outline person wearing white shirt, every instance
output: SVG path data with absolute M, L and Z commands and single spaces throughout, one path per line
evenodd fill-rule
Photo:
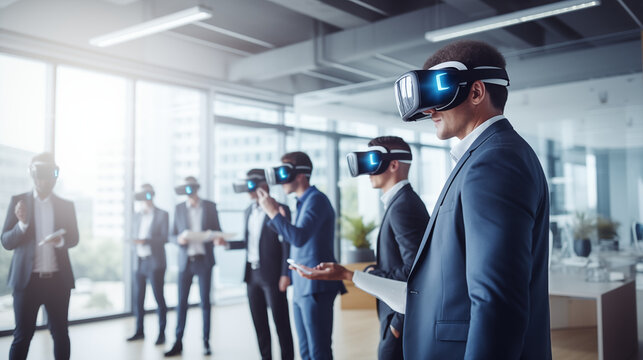
M 194 275 L 198 276 L 203 324 L 203 336 L 204 354 L 211 355 L 210 342 L 211 304 L 210 298 L 212 275 L 212 270 L 215 263 L 214 254 L 214 239 L 208 237 L 203 241 L 203 237 L 191 238 L 189 234 L 201 233 L 209 230 L 214 231 L 221 231 L 216 204 L 211 201 L 202 199 L 198 196 L 199 184 L 196 178 L 192 176 L 185 177 L 185 183 L 174 188 L 177 194 L 187 196 L 186 201 L 179 203 L 175 209 L 172 239 L 179 247 L 179 266 L 177 320 L 176 333 L 176 341 L 170 350 L 166 352 L 165 356 L 175 356 L 181 354 L 183 347 L 182 341 L 187 317 L 188 297 Z
M 136 318 L 136 333 L 126 340 L 131 341 L 144 339 L 144 303 L 146 291 L 146 284 L 149 280 L 157 306 L 157 313 L 159 320 L 159 328 L 158 335 L 155 345 L 165 344 L 165 332 L 167 308 L 163 292 L 166 267 L 165 243 L 168 241 L 169 217 L 167 212 L 156 207 L 153 200 L 155 193 L 153 187 L 149 184 L 143 184 L 140 191 L 135 194 L 135 199 L 141 203 L 141 210 L 134 215 L 132 233 L 132 242 L 135 246 L 134 277 L 134 286 L 135 300 L 134 311 Z
M 294 351 L 293 342 L 286 291 L 291 282 L 287 262 L 290 252 L 290 243 L 279 241 L 279 236 L 273 229 L 268 226 L 268 216 L 258 203 L 257 188 L 269 192 L 263 169 L 253 169 L 247 172 L 247 181 L 252 183 L 252 189 L 248 189 L 249 196 L 252 202 L 244 213 L 245 226 L 244 237 L 242 241 L 218 241 L 217 245 L 225 245 L 227 249 L 246 249 L 246 262 L 244 278 L 247 285 L 247 296 L 261 356 L 264 360 L 272 358 L 271 337 L 267 307 L 271 309 L 273 321 L 278 335 L 282 360 L 290 360 L 294 358 Z M 287 205 L 279 204 L 283 207 L 289 221 L 290 211 Z
M 35 190 L 12 197 L 1 235 L 1 241 L 4 248 L 13 252 L 8 282 L 13 290 L 13 304 L 16 322 L 14 337 L 9 354 L 9 359 L 26 359 L 30 343 L 36 327 L 36 321 L 39 308 L 43 304 L 48 314 L 49 327 L 54 343 L 54 356 L 55 360 L 70 359 L 70 341 L 68 331 L 68 313 L 70 293 L 75 284 L 67 249 L 77 245 L 79 239 L 76 217 L 73 203 L 60 198 L 52 193 L 60 171 L 51 153 L 40 153 L 32 159 L 29 169 L 34 185 Z

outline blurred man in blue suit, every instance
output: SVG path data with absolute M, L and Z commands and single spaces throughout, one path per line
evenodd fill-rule
M 176 205 L 174 216 L 173 238 L 179 246 L 179 272 L 178 285 L 179 299 L 177 310 L 176 340 L 172 348 L 165 353 L 166 357 L 179 355 L 182 351 L 182 340 L 186 322 L 189 293 L 195 274 L 198 278 L 203 322 L 203 334 L 204 354 L 210 356 L 211 352 L 209 340 L 210 336 L 211 308 L 210 296 L 212 276 L 212 269 L 215 263 L 213 241 L 196 241 L 186 237 L 184 231 L 199 232 L 210 230 L 217 231 L 221 230 L 215 202 L 199 198 L 198 194 L 199 184 L 196 178 L 188 175 L 185 179 L 185 184 L 175 188 L 176 193 L 187 195 L 187 200 Z
M 531 147 L 516 132 L 503 114 L 507 96 L 508 79 L 503 56 L 489 44 L 473 41 L 461 41 L 444 46 L 426 61 L 425 70 L 408 73 L 401 77 L 397 84 L 398 107 L 403 118 L 413 120 L 429 114 L 436 127 L 438 139 L 457 137 L 460 141 L 451 149 L 451 156 L 456 163 L 438 199 L 406 284 L 405 323 L 403 336 L 404 356 L 410 359 L 551 359 L 548 286 L 548 251 L 549 213 L 548 185 L 538 158 Z M 321 264 L 309 277 L 317 279 L 353 278 L 358 287 L 368 275 L 353 273 L 336 264 Z M 439 96 L 438 91 L 451 92 L 451 96 Z M 428 91 L 419 96 L 413 90 Z M 422 105 L 426 100 L 435 102 Z
M 275 171 L 289 182 L 283 183 L 283 190 L 288 194 L 293 193 L 297 195 L 297 212 L 294 225 L 289 222 L 286 211 L 264 190 L 258 188 L 257 193 L 260 204 L 270 219 L 269 225 L 282 236 L 284 241 L 291 243 L 291 258 L 303 265 L 314 266 L 322 262 L 336 262 L 334 254 L 335 213 L 328 198 L 309 182 L 313 167 L 312 163 L 308 155 L 302 152 L 294 152 L 283 155 L 281 160 L 284 165 Z M 311 280 L 295 277 L 293 281 L 294 292 L 293 301 L 293 310 L 300 348 L 300 354 L 303 360 L 313 359 L 318 360 L 332 359 L 331 341 L 333 322 L 333 303 L 338 293 L 345 293 L 346 289 L 341 281 L 330 282 Z
M 74 206 L 72 202 L 62 199 L 52 192 L 57 181 L 59 169 L 51 153 L 43 153 L 33 157 L 29 170 L 34 183 L 33 191 L 18 195 L 12 197 L 1 235 L 1 241 L 4 248 L 13 251 L 8 283 L 13 290 L 13 303 L 16 325 L 8 359 L 26 359 L 36 325 L 37 316 L 40 306 L 44 305 L 48 318 L 48 326 L 54 342 L 54 359 L 59 360 L 70 358 L 70 341 L 68 331 L 68 312 L 71 288 L 74 288 L 74 279 L 68 253 L 68 249 L 77 245 L 79 236 Z M 65 234 L 50 236 L 59 230 L 65 230 Z
M 142 208 L 134 217 L 131 237 L 134 247 L 135 260 L 134 267 L 134 288 L 135 300 L 134 311 L 136 318 L 136 330 L 134 335 L 126 340 L 131 341 L 144 339 L 144 303 L 146 291 L 146 284 L 149 279 L 153 294 L 157 304 L 157 311 L 159 322 L 159 330 L 156 345 L 165 344 L 165 332 L 167 308 L 163 292 L 166 267 L 166 260 L 165 245 L 168 241 L 169 217 L 167 212 L 155 206 L 153 200 L 155 193 L 153 187 L 149 184 L 142 184 L 140 192 L 135 194 L 135 200 L 142 202 Z

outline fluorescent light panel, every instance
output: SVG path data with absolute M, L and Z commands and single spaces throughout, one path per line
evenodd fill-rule
M 89 44 L 100 47 L 105 47 L 164 31 L 209 18 L 212 16 L 211 10 L 201 6 L 197 6 L 164 16 L 136 25 L 98 37 L 92 38 Z
M 600 5 L 600 0 L 595 0 L 591 1 L 585 0 L 569 0 L 522 10 L 515 12 L 475 21 L 438 30 L 430 31 L 425 33 L 425 39 L 431 42 L 437 42 L 504 27 L 570 12 Z

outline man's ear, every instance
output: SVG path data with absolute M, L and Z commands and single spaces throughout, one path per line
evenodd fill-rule
M 486 92 L 486 88 L 483 82 L 479 80 L 478 80 L 474 82 L 473 82 L 470 89 L 469 98 L 472 103 L 472 104 L 477 105 L 483 102 L 487 94 Z
M 397 172 L 400 167 L 400 164 L 398 160 L 391 160 L 389 164 L 388 171 L 393 172 Z

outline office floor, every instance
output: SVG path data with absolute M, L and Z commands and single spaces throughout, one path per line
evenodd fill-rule
M 176 319 L 176 315 L 173 311 L 168 314 L 167 338 L 169 342 L 163 346 L 154 346 L 157 328 L 155 314 L 147 314 L 145 323 L 147 339 L 130 343 L 123 340 L 133 333 L 134 321 L 132 317 L 72 326 L 70 329 L 72 352 L 72 359 L 99 359 L 148 360 L 162 359 L 164 350 L 171 346 Z M 187 328 L 185 333 L 183 359 L 260 359 L 254 330 L 246 303 L 214 306 L 211 341 L 213 356 L 207 357 L 202 355 L 201 330 L 200 308 L 191 308 L 188 313 Z M 376 359 L 379 327 L 374 310 L 340 310 L 338 300 L 336 306 L 333 339 L 333 351 L 336 359 L 366 360 Z M 598 359 L 596 352 L 596 328 L 587 328 L 574 330 L 557 330 L 552 332 L 553 353 L 556 360 L 589 360 Z M 28 359 L 36 360 L 52 358 L 52 343 L 48 331 L 38 331 L 33 339 Z M 637 291 L 637 305 L 639 345 L 638 360 L 643 360 L 643 291 Z M 0 337 L 0 356 L 7 354 L 12 337 Z M 277 338 L 273 336 L 273 352 L 275 360 L 279 358 L 279 350 Z M 297 340 L 295 335 L 295 353 L 297 353 Z
M 155 360 L 163 358 L 163 352 L 171 347 L 174 337 L 174 330 L 176 322 L 176 313 L 172 310 L 168 315 L 168 321 L 166 333 L 168 342 L 163 346 L 154 346 L 158 328 L 155 314 L 147 314 L 145 320 L 146 338 L 142 341 L 128 342 L 124 339 L 133 334 L 135 320 L 131 317 L 71 326 L 70 331 L 72 359 L 90 359 Z M 202 356 L 202 346 L 201 313 L 199 308 L 191 308 L 188 312 L 188 316 L 184 339 L 184 349 L 182 358 L 194 360 L 203 359 L 260 359 L 255 332 L 246 302 L 229 305 L 218 305 L 213 308 L 211 343 L 213 356 Z M 375 360 L 378 341 L 379 324 L 374 310 L 339 310 L 339 297 L 336 304 L 333 338 L 333 348 L 336 359 Z M 32 341 L 28 360 L 51 359 L 53 346 L 48 330 L 37 331 Z M 8 336 L 0 338 L 0 358 L 4 358 L 8 352 L 13 337 Z M 273 326 L 272 337 L 273 358 L 280 359 L 278 340 Z M 297 353 L 297 339 L 293 328 L 293 334 L 295 341 L 295 353 Z

